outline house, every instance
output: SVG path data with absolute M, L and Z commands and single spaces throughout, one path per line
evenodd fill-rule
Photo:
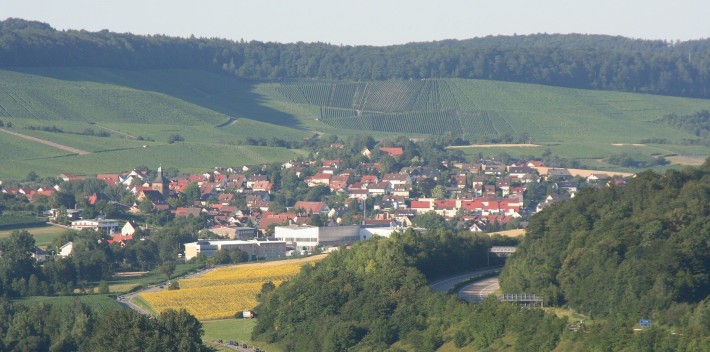
M 385 181 L 390 182 L 393 186 L 398 185 L 411 184 L 412 182 L 411 178 L 408 174 L 398 173 L 388 173 L 383 176 L 382 180 Z
M 261 191 L 269 193 L 271 193 L 273 186 L 271 182 L 263 180 L 259 181 L 257 181 L 253 183 L 252 189 L 255 191 Z
M 229 205 L 234 199 L 234 195 L 229 193 L 220 193 L 218 196 L 218 202 L 223 205 Z
M 323 214 L 323 215 L 327 214 L 330 209 L 325 202 L 315 202 L 301 201 L 297 201 L 292 208 L 297 210 L 302 209 L 307 214 Z
M 190 216 L 197 217 L 199 216 L 201 212 L 201 208 L 193 207 L 181 207 L 176 209 L 174 213 L 176 217 L 188 217 Z
M 604 173 L 593 173 L 587 177 L 586 180 L 587 183 L 597 183 L 606 182 L 610 177 L 608 174 Z
M 349 182 L 349 175 L 340 175 L 336 176 L 333 176 L 329 182 L 329 186 L 332 192 L 335 192 L 343 190 L 348 186 Z
M 567 180 L 572 178 L 571 174 L 567 169 L 563 168 L 548 168 L 547 173 L 547 179 L 550 180 Z
M 381 182 L 373 184 L 369 184 L 367 188 L 369 196 L 370 195 L 381 195 L 390 194 L 392 189 L 392 187 L 390 183 L 385 181 L 386 182 Z
M 48 253 L 40 248 L 35 246 L 34 250 L 33 250 L 31 255 L 34 260 L 38 263 L 42 263 L 46 261 L 48 256 Z
M 112 239 L 105 241 L 109 244 L 117 243 L 119 244 L 121 248 L 125 248 L 128 242 L 133 240 L 133 236 L 131 235 L 115 235 L 111 237 L 113 238 Z
M 254 184 L 259 181 L 268 181 L 268 177 L 265 175 L 253 175 L 249 177 L 248 177 L 246 181 L 246 187 L 249 188 L 253 188 Z
M 314 175 L 309 177 L 304 178 L 306 183 L 307 183 L 309 187 L 313 187 L 321 185 L 328 186 L 333 175 L 332 174 L 322 173 L 318 173 Z
M 411 184 L 403 184 L 399 185 L 393 185 L 392 187 L 391 194 L 395 195 L 396 196 L 409 197 L 411 192 L 412 188 Z
M 78 177 L 75 174 L 71 173 L 62 173 L 57 176 L 57 178 L 62 180 L 66 182 L 71 181 L 83 179 Z
M 393 158 L 397 158 L 401 157 L 404 153 L 404 151 L 402 147 L 380 147 L 379 149 L 380 151 L 389 155 L 393 157 Z
M 71 255 L 73 250 L 73 242 L 68 242 L 60 247 L 58 255 L 61 257 L 67 257 Z
M 360 180 L 361 183 L 378 183 L 379 181 L 377 176 L 373 175 L 363 175 Z
M 410 204 L 410 209 L 414 210 L 418 214 L 422 214 L 432 210 L 434 210 L 433 203 L 431 200 L 425 200 L 422 199 L 418 200 L 412 200 Z
M 99 180 L 103 181 L 109 186 L 114 186 L 120 183 L 121 179 L 121 175 L 117 174 L 97 174 L 96 178 Z
M 121 230 L 121 235 L 126 236 L 133 236 L 138 228 L 138 226 L 132 221 L 127 221 L 124 225 Z

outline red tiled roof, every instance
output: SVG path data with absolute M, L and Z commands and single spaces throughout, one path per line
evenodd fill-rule
M 390 155 L 394 157 L 398 157 L 402 156 L 404 151 L 402 147 L 380 147 L 379 150 Z

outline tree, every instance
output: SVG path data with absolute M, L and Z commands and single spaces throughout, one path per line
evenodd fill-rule
M 433 198 L 437 199 L 438 200 L 442 200 L 446 198 L 446 189 L 444 186 L 440 185 L 436 185 L 432 190 L 431 194 Z
M 167 140 L 169 144 L 172 144 L 176 142 L 180 142 L 184 141 L 184 137 L 183 137 L 179 134 L 171 134 L 170 136 L 169 134 L 168 140 Z
M 140 202 L 139 207 L 138 207 L 141 213 L 147 215 L 151 214 L 154 212 L 155 208 L 152 202 L 146 199 L 144 199 L 144 200 Z
M 161 272 L 162 272 L 166 275 L 168 280 L 170 280 L 176 268 L 176 262 L 172 260 L 168 260 L 163 262 L 160 267 Z
M 99 283 L 98 289 L 98 293 L 103 294 L 108 294 L 110 291 L 108 283 L 106 280 L 100 280 Z

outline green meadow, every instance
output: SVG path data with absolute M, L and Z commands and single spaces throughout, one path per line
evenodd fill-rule
M 472 148 L 463 150 L 466 155 L 540 155 L 547 150 L 560 157 L 585 159 L 585 163 L 596 164 L 609 155 L 624 153 L 646 157 L 676 155 L 694 157 L 707 157 L 710 147 L 684 145 L 694 135 L 653 122 L 669 113 L 683 115 L 710 108 L 710 100 L 603 91 L 594 91 L 495 81 L 456 79 L 364 82 L 301 80 L 265 83 L 242 80 L 221 74 L 199 70 L 126 70 L 91 68 L 25 68 L 0 71 L 0 121 L 13 123 L 11 131 L 89 152 L 81 155 L 0 132 L 0 178 L 22 179 L 32 170 L 43 177 L 68 172 L 83 175 L 125 171 L 141 165 L 150 166 L 161 164 L 187 172 L 197 172 L 217 166 L 236 166 L 286 160 L 307 155 L 306 151 L 241 145 L 246 138 L 277 138 L 297 140 L 317 134 L 355 135 L 368 134 L 380 139 L 404 135 L 414 138 L 447 134 L 466 139 L 473 143 L 509 136 L 539 145 L 528 148 Z M 665 139 L 667 143 L 638 145 L 650 138 Z M 177 135 L 184 140 L 171 144 L 169 139 Z

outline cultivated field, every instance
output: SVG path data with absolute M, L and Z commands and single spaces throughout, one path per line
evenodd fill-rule
M 221 267 L 194 278 L 179 280 L 180 290 L 164 290 L 156 292 L 147 292 L 139 295 L 156 311 L 161 312 L 167 309 L 175 309 L 184 308 L 201 320 L 208 320 L 234 317 L 235 313 L 248 309 L 253 309 L 257 304 L 256 296 L 260 291 L 263 284 L 270 281 L 278 285 L 296 275 L 302 266 L 322 258 L 322 255 L 302 260 L 292 260 Z
M 13 123 L 12 131 L 90 153 L 80 155 L 7 134 L 0 134 L 0 165 L 12 165 L 12 168 L 0 168 L 0 178 L 24 178 L 31 170 L 42 176 L 54 176 L 65 171 L 87 175 L 128 170 L 140 165 L 168 165 L 185 172 L 202 171 L 206 168 L 287 160 L 306 154 L 302 151 L 279 148 L 264 149 L 238 145 L 245 137 L 269 139 L 273 137 L 296 140 L 318 133 L 346 135 L 368 134 L 378 138 L 405 135 L 413 138 L 449 134 L 475 142 L 507 136 L 538 146 L 504 147 L 500 145 L 460 149 L 466 154 L 527 156 L 540 155 L 547 149 L 559 157 L 584 159 L 600 167 L 612 167 L 597 161 L 614 154 L 625 153 L 632 155 L 704 158 L 710 154 L 710 147 L 686 145 L 683 140 L 696 138 L 690 133 L 652 122 L 670 113 L 682 115 L 710 108 L 710 100 L 574 89 L 495 81 L 456 79 L 358 82 L 315 80 L 296 80 L 277 83 L 255 83 L 200 70 L 123 70 L 92 68 L 29 68 L 20 70 L 0 70 L 0 120 Z M 665 138 L 668 144 L 637 146 L 647 138 Z M 167 139 L 176 133 L 185 138 L 183 142 L 169 144 Z M 109 133 L 108 138 L 76 134 L 88 132 Z M 64 133 L 27 129 L 56 127 Z

